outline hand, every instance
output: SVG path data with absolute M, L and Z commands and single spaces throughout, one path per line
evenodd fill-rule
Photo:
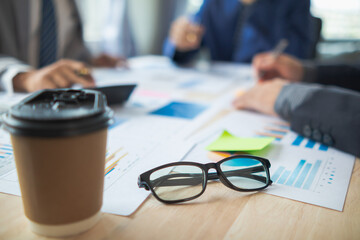
M 198 48 L 199 48 L 204 32 L 204 28 L 202 26 L 192 23 L 185 17 L 182 17 L 178 19 L 172 24 L 170 31 L 170 39 L 174 44 L 176 47 L 178 51 L 187 51 L 194 50 Z
M 280 55 L 276 58 L 274 58 L 273 54 L 269 52 L 265 53 L 258 54 L 254 57 L 252 65 L 260 81 L 264 81 L 275 78 L 280 78 L 287 79 L 292 82 L 298 82 L 302 79 L 304 72 L 303 67 L 300 61 L 295 58 L 285 54 Z
M 85 64 L 77 61 L 69 60 L 60 60 L 52 64 L 43 68 L 24 73 L 21 73 L 15 76 L 13 80 L 14 91 L 32 92 L 43 89 L 66 88 L 70 87 L 74 84 L 80 84 L 84 87 L 94 87 L 94 79 L 90 76 L 92 75 L 80 76 L 76 73 L 84 72 L 84 70 L 89 71 Z
M 245 109 L 254 110 L 268 115 L 277 116 L 277 115 L 274 109 L 275 103 L 278 96 L 281 90 L 288 82 L 282 79 L 274 79 L 273 81 L 261 82 L 251 89 L 242 95 L 236 98 L 233 102 L 234 107 L 237 109 Z
M 123 67 L 128 68 L 128 66 L 127 62 L 125 58 L 118 57 L 114 57 L 106 54 L 101 54 L 101 55 L 97 57 L 92 59 L 92 65 L 96 67 Z

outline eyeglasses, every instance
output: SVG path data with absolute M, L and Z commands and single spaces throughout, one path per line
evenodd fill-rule
M 259 157 L 248 155 L 235 155 L 214 163 L 202 164 L 194 162 L 177 162 L 163 165 L 148 171 L 140 175 L 138 181 L 138 186 L 147 190 L 151 190 L 154 196 L 160 201 L 164 203 L 177 203 L 191 200 L 196 198 L 204 193 L 208 180 L 220 180 L 226 186 L 237 191 L 256 191 L 261 190 L 267 187 L 272 183 L 269 172 L 270 164 L 269 160 Z M 214 169 L 217 171 L 209 172 L 210 169 Z

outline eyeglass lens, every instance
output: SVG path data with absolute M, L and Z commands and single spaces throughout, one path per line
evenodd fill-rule
M 261 188 L 266 186 L 268 182 L 266 171 L 263 163 L 258 160 L 249 158 L 234 158 L 224 162 L 220 164 L 220 168 L 223 173 L 232 185 L 236 186 L 235 187 L 248 190 Z
M 199 167 L 195 166 L 187 165 L 181 165 L 177 166 L 173 166 L 161 169 L 152 173 L 150 176 L 150 181 L 154 191 L 157 196 L 161 199 L 167 201 L 173 201 L 185 199 L 193 197 L 201 193 L 205 185 L 205 174 L 204 170 Z

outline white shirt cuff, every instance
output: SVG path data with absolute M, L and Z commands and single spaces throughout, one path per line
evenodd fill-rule
M 2 75 L 0 79 L 0 89 L 2 89 L 8 92 L 8 93 L 12 93 L 14 92 L 13 83 L 13 78 L 18 74 L 23 72 L 27 72 L 32 69 L 29 65 L 23 64 L 12 64 L 12 65 L 7 68 L 7 69 Z

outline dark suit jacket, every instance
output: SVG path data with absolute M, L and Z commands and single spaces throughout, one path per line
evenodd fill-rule
M 310 49 L 312 44 L 313 38 L 311 34 L 310 13 L 309 9 L 310 5 L 310 0 L 258 0 L 245 10 L 246 19 L 241 28 L 238 26 L 239 16 L 244 8 L 244 4 L 237 0 L 205 0 L 193 20 L 202 24 L 205 28 L 205 33 L 203 37 L 202 45 L 208 49 L 212 60 L 219 61 L 251 62 L 254 55 L 261 52 L 272 50 L 281 39 L 288 39 L 289 45 L 285 50 L 286 53 L 290 54 L 302 59 L 306 59 L 310 57 Z M 176 51 L 175 47 L 168 39 L 164 45 L 163 53 L 179 63 L 185 63 L 192 60 L 196 51 L 182 52 Z M 234 34 L 240 34 L 239 37 Z
M 360 93 L 358 92 L 330 86 L 322 86 L 311 84 L 289 84 L 283 88 L 278 98 L 275 109 L 279 115 L 290 120 L 292 130 L 306 137 L 360 157 Z
M 28 63 L 28 48 L 30 24 L 30 4 L 28 0 L 0 0 L 0 60 L 4 60 L 4 57 L 12 57 L 25 63 Z M 76 35 L 70 36 L 70 44 L 66 45 L 62 54 L 66 58 L 73 59 L 82 61 L 86 61 L 90 59 L 90 55 L 84 44 L 82 37 L 82 32 L 80 19 L 74 1 L 72 0 L 62 0 L 64 1 L 68 1 L 73 11 L 73 20 L 76 21 L 78 31 Z M 5 69 L 6 65 L 3 61 L 0 65 L 0 75 Z
M 350 64 L 345 64 L 327 65 L 323 64 L 317 66 L 317 75 L 316 82 L 321 84 L 328 85 L 332 85 L 350 89 L 360 91 L 360 64 L 356 64 L 348 65 Z

